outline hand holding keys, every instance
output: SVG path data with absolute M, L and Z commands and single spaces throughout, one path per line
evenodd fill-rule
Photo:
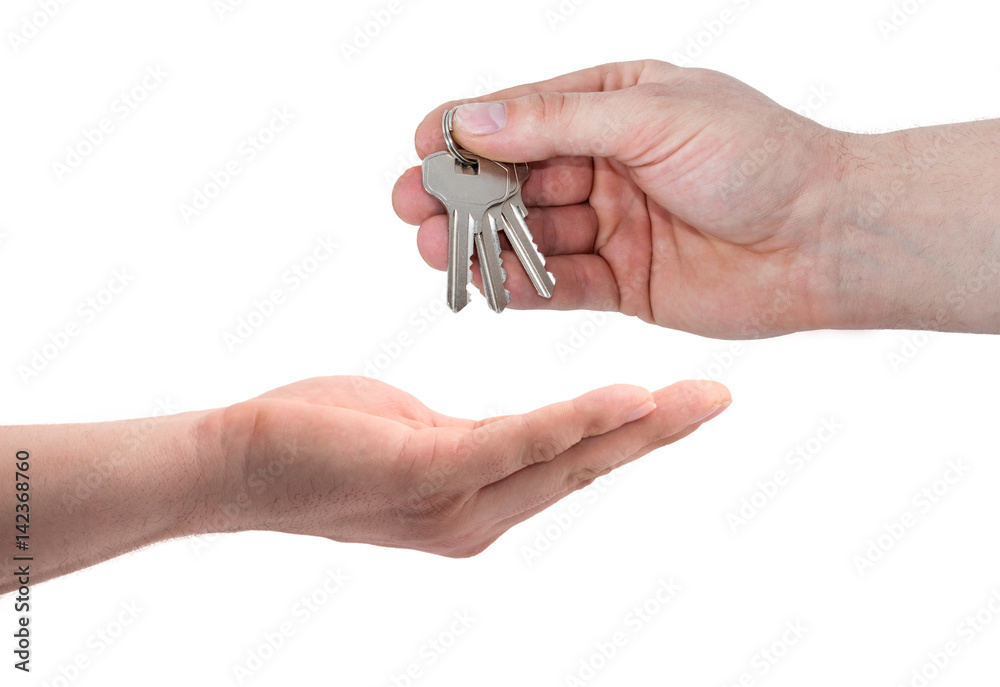
M 503 230 L 539 295 L 550 298 L 554 287 L 554 278 L 545 269 L 545 263 L 533 241 L 526 221 L 527 211 L 521 196 L 521 189 L 531 171 L 527 163 L 503 163 L 476 156 L 457 148 L 451 136 L 451 119 L 455 110 L 448 110 L 443 117 L 442 126 L 448 150 L 429 155 L 424 161 L 422 171 L 424 188 L 446 206 L 449 217 L 448 281 L 447 296 L 449 305 L 456 314 L 468 304 L 468 286 L 471 281 L 471 259 L 474 244 L 480 262 L 484 289 L 489 306 L 497 313 L 501 313 L 509 302 L 509 294 L 504 287 L 506 276 L 500 256 L 499 232 Z

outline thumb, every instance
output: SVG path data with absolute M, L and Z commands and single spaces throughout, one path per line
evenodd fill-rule
M 459 144 L 470 151 L 496 160 L 512 162 L 529 162 L 564 156 L 579 156 L 626 159 L 636 154 L 637 131 L 650 123 L 641 120 L 643 108 L 637 103 L 638 94 L 629 89 L 592 93 L 562 93 L 556 92 L 534 93 L 523 97 L 499 101 L 462 104 L 457 108 L 453 121 L 453 136 Z

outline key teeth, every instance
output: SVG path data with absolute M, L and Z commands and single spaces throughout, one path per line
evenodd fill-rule
M 498 240 L 495 244 L 496 248 L 496 254 L 499 267 L 500 267 L 499 272 L 501 282 L 501 286 L 506 283 L 507 273 L 503 265 L 503 261 Z M 501 309 L 510 303 L 510 293 L 505 288 L 503 291 L 504 297 L 504 301 L 501 305 Z
M 498 237 L 498 229 L 495 224 L 491 220 L 490 230 L 496 238 L 490 242 L 493 245 L 499 271 L 502 282 L 506 282 L 506 271 L 503 266 L 503 262 L 500 245 Z
M 471 252 L 470 250 L 469 257 L 467 260 L 467 278 L 465 284 L 465 290 L 467 297 L 470 291 L 469 287 L 472 283 L 472 261 Z
M 505 231 L 516 232 L 519 236 L 518 240 L 512 242 L 520 260 L 528 272 L 537 293 L 544 298 L 551 298 L 555 283 L 555 279 L 551 272 L 545 270 L 547 262 L 546 258 L 540 251 L 529 226 L 525 220 L 527 214 L 526 209 L 519 203 L 512 203 L 511 207 L 514 218 L 513 220 L 504 213 L 504 223 Z M 538 264 L 529 266 L 518 245 L 523 251 L 533 253 L 537 258 Z M 549 284 L 541 284 L 543 274 L 548 278 Z M 534 273 L 538 277 L 531 277 Z
M 534 241 L 529 232 L 528 236 L 531 244 L 540 259 L 541 265 L 543 268 L 547 267 L 547 258 L 538 249 L 537 245 Z M 551 283 L 553 290 L 556 284 L 556 279 L 552 272 L 545 270 L 545 273 L 548 277 Z M 544 298 L 551 298 L 552 294 L 550 289 L 546 288 L 545 290 L 549 292 L 548 294 L 540 293 Z
M 509 303 L 509 292 L 501 289 L 502 295 L 497 293 L 497 286 L 502 287 L 506 280 L 507 274 L 503 266 L 500 247 L 496 234 L 496 222 L 493 216 L 489 214 L 487 223 L 477 237 L 477 249 L 489 250 L 491 254 L 487 260 L 487 256 L 480 253 L 480 267 L 483 279 L 483 287 L 492 310 L 500 315 Z M 491 245 L 491 248 L 487 248 L 487 244 Z M 491 280 L 490 276 L 497 278 Z M 490 268 L 495 266 L 495 271 Z
M 539 256 L 542 267 L 547 267 L 547 257 L 541 253 L 530 232 L 528 229 L 528 235 L 529 241 L 537 254 Z M 550 272 L 546 270 L 546 273 L 554 286 L 556 282 L 554 275 Z
M 535 241 L 528 225 L 525 222 L 524 228 L 529 242 L 534 249 L 536 253 L 540 256 L 542 264 L 544 265 L 546 261 L 546 257 L 541 253 L 536 242 Z
M 528 223 L 524 223 L 523 230 L 525 234 L 528 241 L 534 250 L 539 256 L 543 265 L 545 264 L 546 258 L 540 251 L 537 244 L 534 239 L 531 231 L 527 224 Z
M 532 239 L 531 243 L 535 250 L 538 254 L 541 260 L 541 264 L 543 268 L 547 266 L 547 258 L 538 250 L 537 243 L 536 245 Z M 554 287 L 556 281 L 555 276 L 550 272 L 546 270 L 545 272 L 551 281 Z

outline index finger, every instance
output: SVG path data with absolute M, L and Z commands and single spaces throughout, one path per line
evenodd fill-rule
M 654 393 L 657 410 L 644 419 L 604 434 L 586 439 L 569 450 L 557 460 L 531 465 L 481 490 L 477 502 L 479 517 L 491 524 L 506 519 L 508 528 L 544 505 L 550 504 L 585 486 L 598 477 L 659 447 L 689 434 L 701 424 L 725 409 L 732 400 L 728 390 L 720 384 L 706 381 L 688 381 L 678 383 Z

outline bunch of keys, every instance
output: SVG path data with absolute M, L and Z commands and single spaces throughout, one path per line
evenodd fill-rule
M 473 244 L 478 255 L 486 298 L 491 309 L 500 314 L 509 303 L 510 295 L 505 288 L 506 272 L 502 266 L 499 232 L 503 231 L 540 297 L 551 298 L 554 287 L 554 277 L 545 270 L 545 261 L 533 241 L 526 219 L 528 213 L 522 199 L 521 190 L 530 173 L 528 163 L 503 163 L 474 155 L 457 147 L 452 137 L 452 120 L 454 113 L 453 109 L 445 112 L 441 123 L 448 150 L 429 155 L 422 163 L 423 187 L 444 204 L 449 216 L 449 232 L 447 297 L 450 308 L 457 313 L 468 304 Z

